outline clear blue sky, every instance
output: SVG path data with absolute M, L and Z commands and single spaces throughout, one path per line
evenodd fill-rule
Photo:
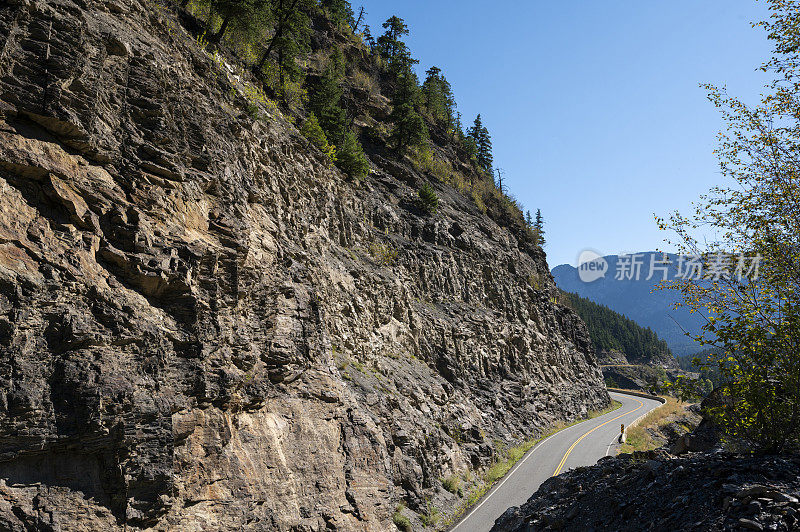
M 510 192 L 532 211 L 541 207 L 546 224 L 549 266 L 575 262 L 579 252 L 588 246 L 607 254 L 664 248 L 663 235 L 655 226 L 653 213 L 666 214 L 676 209 L 687 211 L 691 203 L 721 179 L 713 151 L 722 120 L 698 84 L 704 81 L 727 86 L 730 93 L 754 102 L 768 77 L 755 69 L 768 57 L 771 48 L 763 30 L 749 24 L 767 17 L 765 1 L 745 0 L 599 1 L 423 0 L 362 0 L 374 36 L 382 33 L 381 23 L 394 13 L 405 19 L 412 32 L 407 41 L 422 73 L 433 64 L 440 67 L 451 83 L 466 123 L 480 112 L 493 137 L 495 165 L 505 170 Z

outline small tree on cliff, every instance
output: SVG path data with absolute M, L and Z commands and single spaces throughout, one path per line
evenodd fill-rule
M 416 110 L 419 100 L 419 89 L 416 76 L 408 64 L 402 73 L 398 74 L 397 85 L 392 101 L 393 107 L 390 118 L 394 125 L 390 139 L 399 153 L 404 153 L 407 148 L 422 145 L 427 141 L 428 133 L 423 119 Z
M 472 126 L 468 132 L 468 136 L 473 140 L 476 151 L 476 161 L 479 167 L 485 172 L 490 175 L 492 174 L 493 161 L 491 137 L 487 129 L 483 124 L 481 115 L 478 114 Z
M 437 211 L 439 202 L 438 196 L 432 186 L 426 182 L 420 189 L 418 193 L 418 197 L 420 208 L 429 215 L 433 214 Z
M 422 86 L 422 97 L 425 108 L 433 119 L 446 128 L 449 129 L 454 126 L 454 120 L 455 100 L 449 83 L 439 68 L 434 66 L 429 69 L 426 73 L 426 78 Z
M 320 126 L 325 133 L 328 140 L 336 146 L 336 162 L 340 169 L 352 177 L 361 178 L 367 176 L 369 169 L 369 165 L 360 143 L 349 125 L 346 112 L 342 105 L 342 92 L 341 84 L 344 77 L 344 59 L 341 51 L 335 47 L 326 68 L 319 82 L 314 88 L 309 100 L 309 106 L 314 114 L 319 117 Z
M 536 215 L 533 228 L 534 233 L 536 242 L 540 246 L 544 246 L 546 242 L 545 235 L 543 218 L 540 209 L 537 209 Z
M 369 173 L 369 163 L 361 145 L 356 135 L 352 130 L 348 128 L 345 133 L 337 152 L 337 164 L 343 171 L 352 177 L 359 179 L 366 177 Z
M 390 71 L 397 75 L 399 75 L 412 65 L 419 62 L 412 58 L 407 46 L 401 38 L 409 33 L 408 27 L 402 19 L 396 16 L 392 16 L 387 21 L 383 23 L 382 27 L 386 30 L 384 34 L 379 37 L 376 42 L 376 47 L 381 57 L 386 61 Z

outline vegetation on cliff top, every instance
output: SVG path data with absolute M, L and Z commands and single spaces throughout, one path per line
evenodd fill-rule
M 450 84 L 440 67 L 429 67 L 421 84 L 414 70 L 415 60 L 404 39 L 410 30 L 401 17 L 392 16 L 382 25 L 383 33 L 375 39 L 369 26 L 363 24 L 363 7 L 357 17 L 347 0 L 177 0 L 173 2 L 185 24 L 205 47 L 225 54 L 252 73 L 285 114 L 302 125 L 301 133 L 345 173 L 360 180 L 370 175 L 372 155 L 400 159 L 428 177 L 452 186 L 472 199 L 479 210 L 491 216 L 499 224 L 513 230 L 518 238 L 539 246 L 543 245 L 543 222 L 537 210 L 537 220 L 524 216 L 521 205 L 503 187 L 502 174 L 494 168 L 491 137 L 479 114 L 466 130 Z M 378 110 L 382 98 L 389 98 L 390 110 L 387 114 Z M 258 119 L 257 108 L 247 114 Z

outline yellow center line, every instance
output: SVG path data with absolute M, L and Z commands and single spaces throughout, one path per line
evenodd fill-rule
M 576 440 L 566 452 L 558 466 L 552 476 L 557 476 L 560 472 L 569 456 L 578 443 L 580 443 L 583 439 L 594 431 L 620 418 L 637 411 L 643 407 L 643 402 L 636 399 L 633 399 L 640 404 L 636 409 L 617 416 L 609 420 L 602 424 L 597 426 L 583 434 L 581 437 Z

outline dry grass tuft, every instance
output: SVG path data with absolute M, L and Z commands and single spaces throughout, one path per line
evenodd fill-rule
M 687 404 L 679 402 L 676 398 L 665 396 L 667 402 L 649 413 L 636 425 L 627 429 L 626 436 L 626 443 L 622 445 L 620 452 L 627 453 L 631 453 L 634 451 L 645 451 L 657 448 L 662 445 L 655 440 L 647 429 L 657 428 L 672 421 L 674 416 L 681 415 Z

